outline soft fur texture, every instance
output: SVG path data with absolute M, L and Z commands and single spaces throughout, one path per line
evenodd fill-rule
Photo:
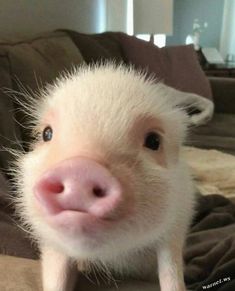
M 42 95 L 40 103 L 32 106 L 30 114 L 35 118 L 34 132 L 41 133 L 46 126 L 50 125 L 53 129 L 53 139 L 45 144 L 40 136 L 32 147 L 31 152 L 19 155 L 16 178 L 19 195 L 17 200 L 18 210 L 23 220 L 42 249 L 44 291 L 67 291 L 73 288 L 71 275 L 74 271 L 74 264 L 76 260 L 79 270 L 87 270 L 95 266 L 108 272 L 113 271 L 117 276 L 128 275 L 138 277 L 154 277 L 158 266 L 161 291 L 185 291 L 183 280 L 182 251 L 184 240 L 193 213 L 194 190 L 188 169 L 182 159 L 181 146 L 185 136 L 187 124 L 190 120 L 178 105 L 185 105 L 185 95 L 160 83 L 156 83 L 152 80 L 146 80 L 144 75 L 121 66 L 106 65 L 98 67 L 82 68 L 58 80 L 54 86 L 50 86 Z M 66 229 L 52 227 L 38 205 L 34 193 L 34 186 L 44 172 L 53 168 L 62 161 L 77 156 L 83 156 L 96 160 L 105 165 L 112 175 L 119 180 L 123 188 L 122 206 L 126 213 L 125 220 L 116 212 L 117 218 L 110 229 L 96 229 L 92 235 L 83 232 L 75 233 L 71 225 Z M 146 134 L 153 131 L 160 135 L 161 146 L 156 152 L 143 146 Z
M 235 202 L 235 158 L 233 155 L 227 154 L 217 150 L 213 150 L 201 149 L 193 147 L 184 147 L 184 155 L 186 160 L 190 167 L 197 186 L 202 194 L 213 194 L 217 193 L 227 197 L 234 200 Z

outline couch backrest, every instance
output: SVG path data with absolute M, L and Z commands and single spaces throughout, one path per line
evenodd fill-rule
M 100 34 L 85 34 L 67 30 L 61 30 L 54 32 L 41 35 L 34 38 L 22 41 L 4 42 L 0 42 L 0 88 L 7 88 L 19 92 L 23 92 L 22 86 L 32 91 L 36 91 L 47 83 L 51 83 L 63 70 L 70 70 L 71 67 L 79 65 L 85 61 L 87 64 L 113 60 L 117 63 L 123 62 L 134 65 L 137 69 L 146 69 L 150 75 L 152 74 L 157 78 L 169 85 L 177 89 L 198 94 L 211 99 L 211 92 L 209 82 L 202 71 L 198 62 L 193 48 L 189 46 L 169 47 L 161 49 L 149 43 L 123 33 L 108 32 Z M 25 115 L 20 111 L 16 110 L 20 105 L 18 104 L 0 89 L 0 147 L 19 148 L 17 141 L 29 141 L 29 130 L 20 128 L 19 123 L 25 123 Z M 7 162 L 12 156 L 7 152 L 0 150 L 0 168 L 6 168 Z
M 58 31 L 52 33 L 44 34 L 28 40 L 15 42 L 0 42 L 0 130 L 0 146 L 3 147 L 19 149 L 18 141 L 25 141 L 29 140 L 29 132 L 19 126 L 19 123 L 24 123 L 25 116 L 20 110 L 20 105 L 18 104 L 4 92 L 4 88 L 19 92 L 23 92 L 22 85 L 26 89 L 36 91 L 47 83 L 51 83 L 64 70 L 70 70 L 72 66 L 78 65 L 84 62 L 82 55 L 67 33 Z M 11 158 L 11 154 L 1 148 L 0 152 L 0 168 L 7 168 L 7 163 Z M 23 99 L 24 96 L 19 97 Z
M 120 40 L 119 33 L 113 32 L 108 32 L 97 34 L 88 34 L 80 33 L 75 31 L 67 30 L 62 30 L 67 33 L 72 39 L 77 47 L 81 52 L 84 59 L 87 64 L 95 63 L 105 61 L 114 61 L 118 63 L 123 62 L 125 57 Z
M 133 36 L 129 36 L 121 32 L 119 35 L 123 53 L 127 62 L 133 64 L 137 69 L 146 70 L 148 74 L 153 76 L 163 82 L 167 85 L 179 90 L 197 94 L 209 99 L 212 99 L 212 94 L 209 82 L 201 68 L 194 49 L 192 45 L 187 47 L 186 45 L 167 47 L 159 48 L 153 44 L 139 39 Z
M 175 88 L 183 91 L 197 94 L 209 99 L 212 99 L 212 94 L 210 84 L 201 67 L 197 58 L 197 55 L 192 45 L 188 46 L 184 45 L 179 46 L 159 48 L 151 43 L 139 39 L 134 36 L 130 36 L 124 33 L 113 32 L 109 32 L 98 34 L 84 34 L 69 30 L 65 30 L 71 37 L 78 48 L 81 52 L 86 63 L 94 63 L 102 61 L 115 60 L 117 63 L 122 62 L 133 65 L 138 69 L 146 70 L 148 74 L 162 81 L 166 84 Z

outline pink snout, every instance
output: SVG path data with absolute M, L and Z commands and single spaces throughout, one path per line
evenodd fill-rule
M 107 219 L 111 218 L 115 212 L 120 206 L 122 199 L 122 188 L 119 182 L 111 173 L 108 169 L 99 163 L 91 159 L 83 157 L 75 157 L 63 161 L 53 168 L 44 173 L 34 187 L 34 192 L 40 207 L 48 215 L 53 215 L 68 211 L 79 213 L 85 213 L 101 219 Z

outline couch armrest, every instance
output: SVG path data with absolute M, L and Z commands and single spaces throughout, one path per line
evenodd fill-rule
M 231 78 L 213 77 L 209 77 L 209 80 L 211 85 L 215 106 L 215 112 L 222 113 L 235 113 L 235 79 Z

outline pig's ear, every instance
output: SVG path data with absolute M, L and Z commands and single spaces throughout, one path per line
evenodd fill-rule
M 172 105 L 173 103 L 173 106 L 179 107 L 186 111 L 188 115 L 189 120 L 189 124 L 197 126 L 200 125 L 205 124 L 212 118 L 214 111 L 214 105 L 212 101 L 196 94 L 184 92 L 175 89 L 170 87 L 168 87 Z

